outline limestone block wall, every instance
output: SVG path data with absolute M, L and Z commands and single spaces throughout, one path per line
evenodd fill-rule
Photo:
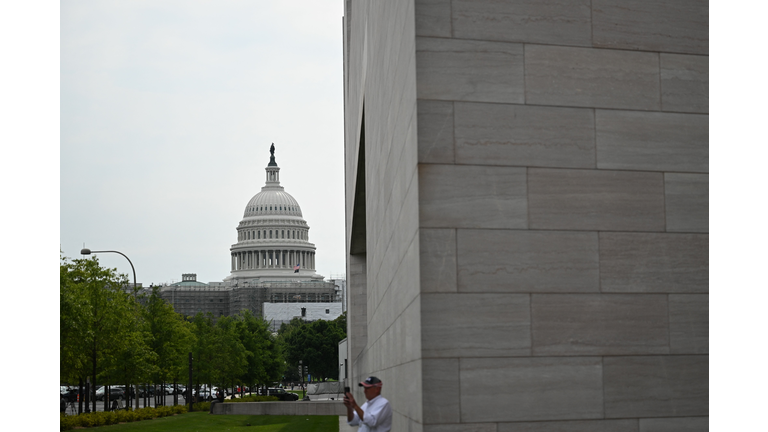
M 415 0 L 420 295 L 423 430 L 428 432 L 605 431 L 708 430 L 708 2 L 700 0 L 653 2 L 638 0 Z
M 366 400 L 356 384 L 372 374 L 384 382 L 382 394 L 392 402 L 394 431 L 421 431 L 422 372 L 421 357 L 418 210 L 415 35 L 413 0 L 362 1 L 345 1 L 344 34 L 346 195 L 348 260 L 349 320 L 348 351 L 351 364 L 349 381 L 358 401 Z

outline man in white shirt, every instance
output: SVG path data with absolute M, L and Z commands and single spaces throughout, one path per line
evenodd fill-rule
M 392 413 L 388 400 L 381 396 L 382 382 L 377 378 L 372 376 L 363 381 L 358 384 L 364 388 L 364 393 L 367 400 L 362 406 L 358 406 L 353 396 L 350 392 L 345 393 L 344 403 L 347 409 L 348 424 L 352 426 L 359 426 L 359 432 L 387 432 L 391 431 Z

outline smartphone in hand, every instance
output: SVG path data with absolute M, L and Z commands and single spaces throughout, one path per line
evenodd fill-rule
M 351 391 L 350 387 L 346 387 L 345 385 L 344 390 L 345 394 L 348 393 L 352 392 Z

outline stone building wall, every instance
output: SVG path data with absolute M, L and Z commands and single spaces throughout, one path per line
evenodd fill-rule
M 350 382 L 358 382 L 372 374 L 384 381 L 384 392 L 393 404 L 393 431 L 419 430 L 421 423 L 421 359 L 419 267 L 416 102 L 414 11 L 412 2 L 398 1 L 346 1 L 345 24 L 345 124 L 347 240 L 350 252 L 347 271 L 349 300 L 348 307 Z M 356 399 L 365 400 L 358 386 L 352 385 Z
M 350 323 L 363 319 L 368 329 L 350 328 L 349 348 L 353 381 L 369 373 L 382 374 L 395 385 L 383 391 L 395 404 L 397 430 L 460 431 L 708 430 L 708 3 L 704 1 L 647 2 L 643 1 L 405 0 L 386 2 L 348 2 L 345 23 L 345 130 L 347 165 L 347 230 L 350 255 Z M 364 145 L 364 185 L 359 185 L 359 154 Z M 398 291 L 409 303 L 387 297 Z M 414 240 L 413 212 L 418 215 Z M 358 264 L 364 250 L 365 268 Z

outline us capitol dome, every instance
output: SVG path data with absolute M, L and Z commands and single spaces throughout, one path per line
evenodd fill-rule
M 330 320 L 339 316 L 343 311 L 346 282 L 343 278 L 326 281 L 315 269 L 315 245 L 309 241 L 309 226 L 296 199 L 284 190 L 280 183 L 280 169 L 275 161 L 274 144 L 270 148 L 270 161 L 265 169 L 266 173 L 265 185 L 246 204 L 242 218 L 236 228 L 237 242 L 230 247 L 230 275 L 220 282 L 205 283 L 197 281 L 194 273 L 182 274 L 182 281 L 162 288 L 161 295 L 172 304 L 176 311 L 188 317 L 200 313 L 210 313 L 215 317 L 237 314 L 244 309 L 269 321 L 274 329 L 296 317 L 309 320 L 322 319 Z
M 316 274 L 315 267 L 315 245 L 309 241 L 309 227 L 295 198 L 285 191 L 280 184 L 280 169 L 275 160 L 274 147 L 272 144 L 270 161 L 266 168 L 266 181 L 260 192 L 253 196 L 247 204 L 242 219 L 237 228 L 237 242 L 230 248 L 231 258 L 231 275 L 226 279 L 238 284 L 242 281 L 255 279 L 277 281 L 294 280 L 298 281 L 315 280 L 322 280 L 323 276 Z

